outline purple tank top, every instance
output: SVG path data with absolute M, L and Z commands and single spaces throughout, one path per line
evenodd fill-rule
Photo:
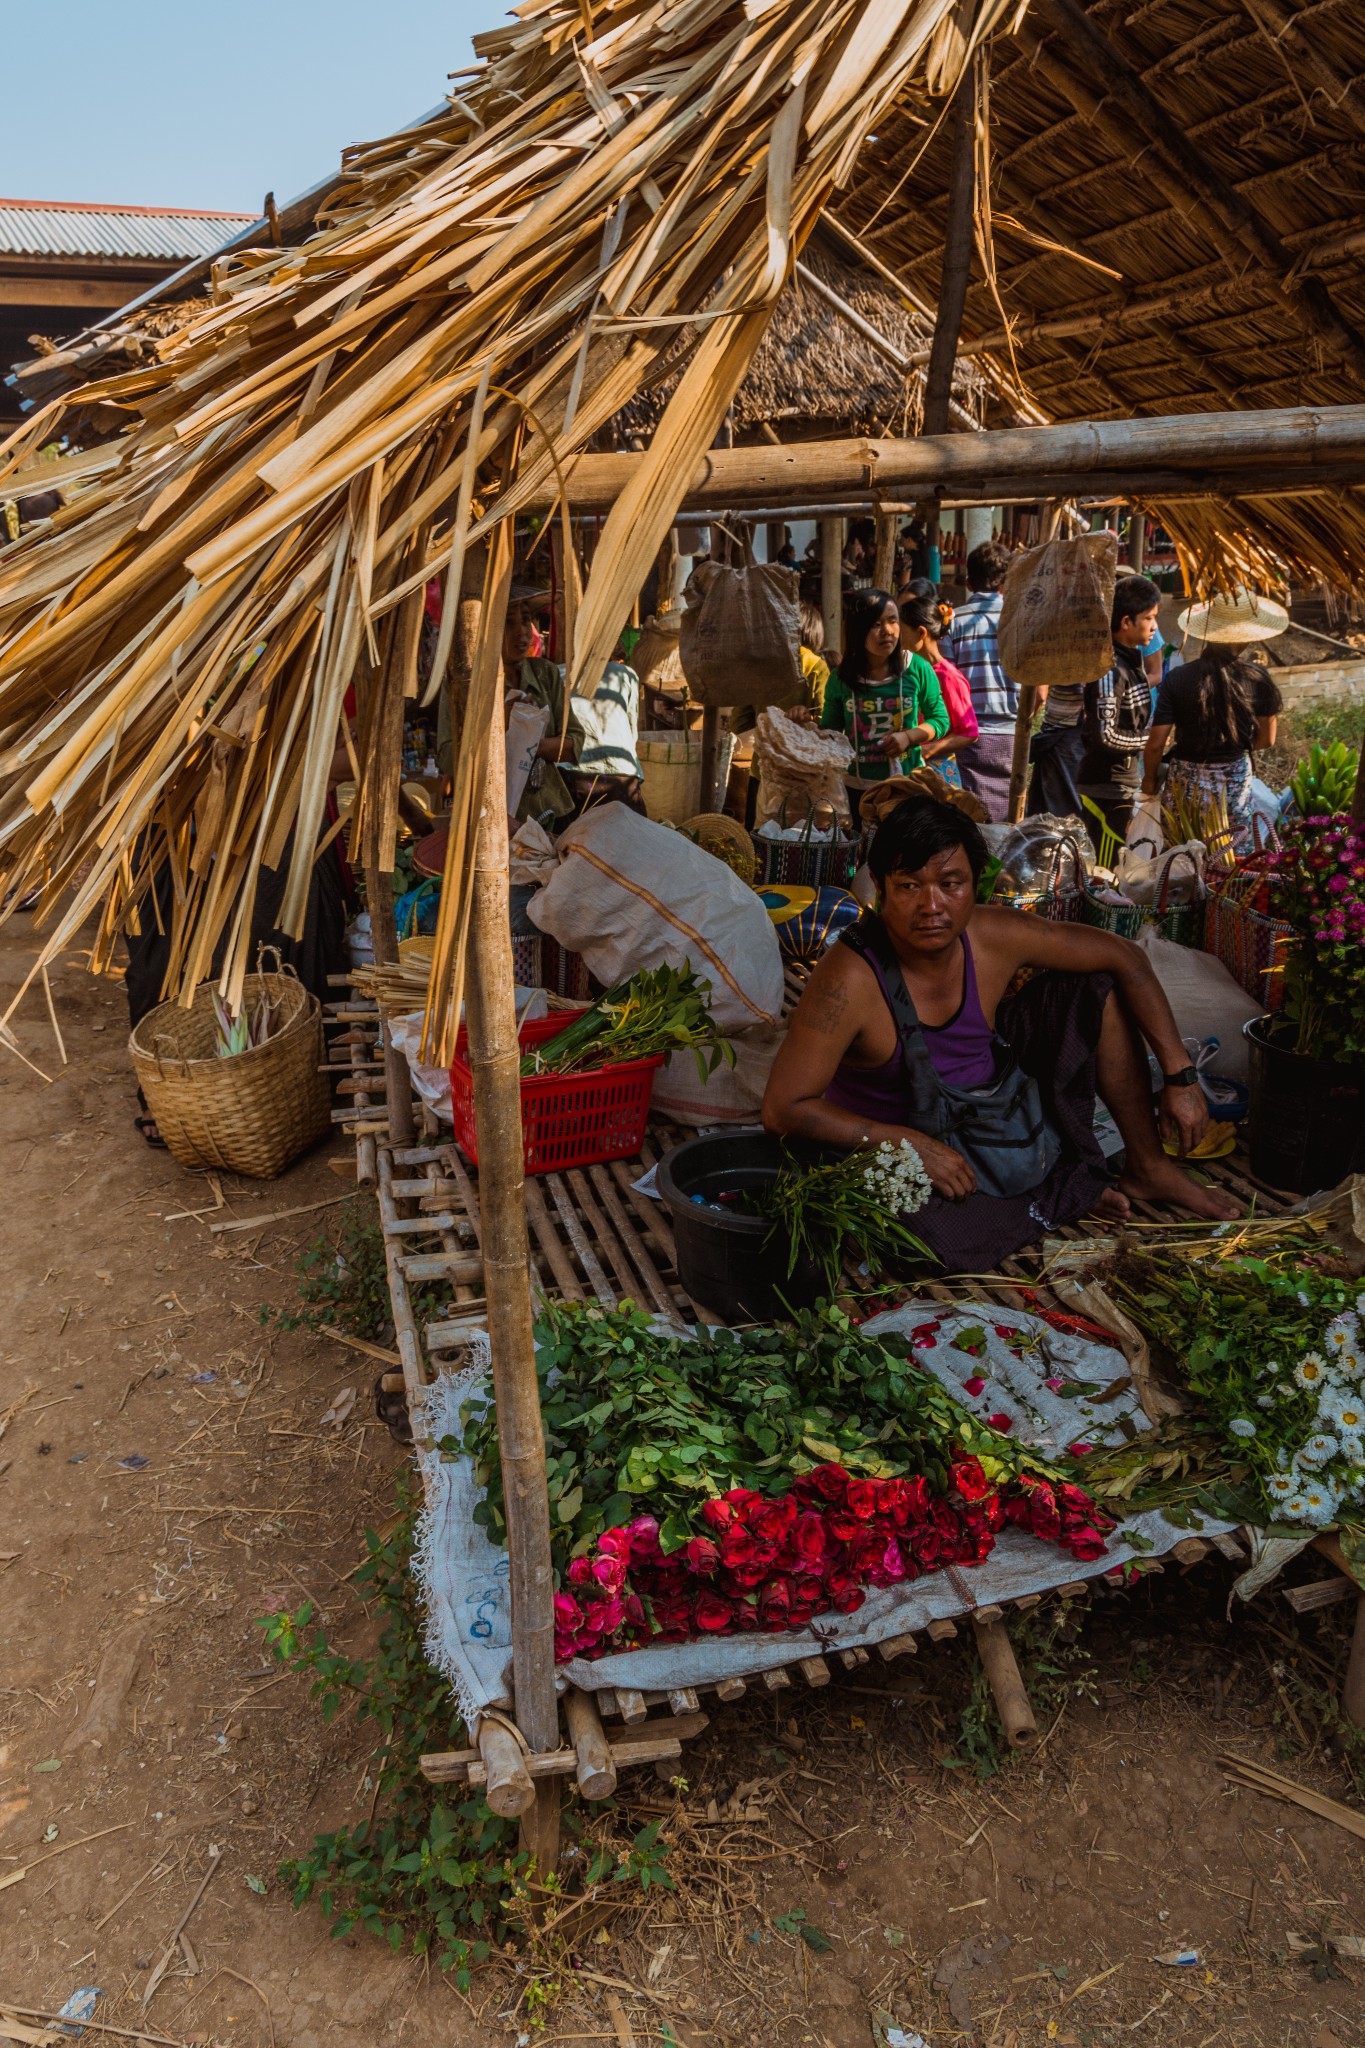
M 919 1024 L 926 1050 L 938 1076 L 948 1086 L 959 1089 L 990 1087 L 997 1073 L 995 1032 L 982 1011 L 969 938 L 962 934 L 964 961 L 963 998 L 955 1015 L 939 1028 Z M 827 1101 L 871 1121 L 895 1123 L 903 1121 L 905 1098 L 901 1047 L 899 1043 L 889 1062 L 871 1070 L 842 1063 L 824 1094 Z M 865 954 L 890 1009 L 891 997 L 882 968 L 874 955 Z

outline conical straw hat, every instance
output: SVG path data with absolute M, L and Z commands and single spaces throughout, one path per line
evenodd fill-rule
M 1183 632 L 1192 639 L 1229 646 L 1246 646 L 1275 639 L 1289 626 L 1289 614 L 1285 608 L 1271 600 L 1241 588 L 1230 595 L 1219 595 L 1204 603 L 1190 606 L 1180 615 L 1178 623 Z

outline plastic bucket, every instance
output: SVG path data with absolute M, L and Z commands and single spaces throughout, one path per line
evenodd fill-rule
M 763 1322 L 785 1315 L 789 1309 L 811 1305 L 825 1289 L 818 1268 L 800 1266 L 789 1276 L 786 1244 L 766 1245 L 770 1224 L 766 1218 L 716 1206 L 717 1197 L 741 1191 L 758 1199 L 785 1161 L 781 1142 L 758 1128 L 744 1128 L 689 1140 L 664 1156 L 658 1167 L 657 1186 L 672 1219 L 679 1279 L 693 1302 L 726 1323 Z
M 1279 1020 L 1269 1015 L 1249 1020 L 1242 1028 L 1248 1045 L 1250 1105 L 1247 1133 L 1252 1174 L 1278 1188 L 1305 1195 L 1336 1186 L 1349 1172 L 1365 1168 L 1365 1062 L 1341 1063 L 1311 1059 L 1291 1051 L 1271 1035 Z
M 654 821 L 680 824 L 713 807 L 710 802 L 703 802 L 701 786 L 702 746 L 700 733 L 660 730 L 639 734 L 636 751 L 641 765 L 644 800 L 648 816 Z M 724 789 L 734 748 L 734 736 L 724 732 L 718 736 L 717 763 L 717 785 Z

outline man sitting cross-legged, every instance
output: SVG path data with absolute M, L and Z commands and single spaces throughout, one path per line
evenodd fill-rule
M 988 851 L 975 823 L 950 807 L 918 795 L 902 802 L 879 826 L 868 858 L 879 901 L 819 961 L 796 1009 L 764 1094 L 763 1121 L 768 1131 L 848 1150 L 908 1140 L 920 1155 L 935 1192 L 912 1226 L 950 1271 L 988 1271 L 1023 1246 L 1089 1212 L 1117 1221 L 1128 1215 L 1133 1197 L 1224 1220 L 1241 1213 L 1227 1195 L 1195 1181 L 1162 1150 L 1163 1132 L 1186 1153 L 1207 1130 L 1208 1108 L 1164 993 L 1140 947 L 1098 930 L 975 903 L 975 888 Z M 1108 1105 L 1126 1145 L 1125 1170 L 1114 1185 L 1092 1131 L 1096 1095 Z M 1157 1056 L 1166 1081 L 1155 1113 L 1143 1040 Z

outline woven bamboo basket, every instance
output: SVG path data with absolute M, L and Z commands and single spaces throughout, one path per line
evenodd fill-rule
M 722 861 L 746 884 L 753 885 L 760 869 L 752 837 L 738 821 L 722 813 L 701 813 L 684 822 L 679 829 L 703 849 Z
M 289 969 L 245 976 L 243 1001 L 250 1007 L 264 994 L 281 1004 L 280 1028 L 264 1043 L 227 1059 L 215 1055 L 216 1024 L 209 982 L 198 987 L 190 1007 L 164 1002 L 141 1019 L 130 1037 L 130 1052 L 147 1107 L 174 1158 L 184 1167 L 217 1169 L 256 1179 L 272 1179 L 330 1129 L 330 1098 L 325 1076 L 319 1070 L 324 1054 L 320 1006 Z

